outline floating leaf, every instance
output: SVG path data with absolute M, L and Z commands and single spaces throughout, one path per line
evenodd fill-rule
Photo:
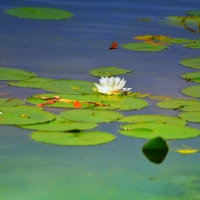
M 93 76 L 106 77 L 117 75 L 119 75 L 129 73 L 131 72 L 131 70 L 127 70 L 123 69 L 113 66 L 104 66 L 106 67 L 101 67 L 90 70 L 90 74 Z
M 147 22 L 151 22 L 153 20 L 151 18 L 147 18 L 144 17 L 140 18 L 136 18 L 137 21 Z
M 199 130 L 188 127 L 182 126 L 178 126 L 169 124 L 153 123 L 143 123 L 139 124 L 129 124 L 121 125 L 120 128 L 119 133 L 123 134 L 124 135 L 132 137 L 141 138 L 151 139 L 155 137 L 161 137 L 164 139 L 180 139 L 196 137 L 199 135 L 200 135 L 200 131 Z
M 60 20 L 70 18 L 72 17 L 72 13 L 63 10 L 52 8 L 33 7 L 22 7 L 20 8 L 14 8 L 6 9 L 5 12 L 10 15 L 22 18 L 32 19 L 43 20 Z
M 40 88 L 42 83 L 47 82 L 52 80 L 54 79 L 42 78 L 35 77 L 28 79 L 24 80 L 11 82 L 7 82 L 8 85 L 13 86 L 21 87 L 34 88 Z
M 184 66 L 196 69 L 200 69 L 200 57 L 195 57 L 197 58 L 186 58 L 182 60 L 180 60 L 180 64 Z
M 20 125 L 31 124 L 42 123 L 54 120 L 55 119 L 55 115 L 43 110 L 43 109 L 35 107 L 27 106 L 18 106 L 14 107 L 1 107 L 0 111 L 4 114 L 1 114 L 0 117 L 0 124 L 9 124 Z
M 61 117 L 62 117 L 69 120 L 79 122 L 88 122 L 99 123 L 110 122 L 115 121 L 123 117 L 122 114 L 119 113 L 114 111 L 106 110 L 101 110 L 83 109 L 77 109 L 75 110 L 70 110 L 64 111 L 60 113 Z
M 78 130 L 76 131 L 91 129 L 96 127 L 97 125 L 96 123 L 92 123 L 78 122 L 74 122 L 67 120 L 63 118 L 58 115 L 56 115 L 56 119 L 52 121 L 44 123 L 28 125 L 18 126 L 21 128 L 34 130 L 49 131 L 67 131 Z
M 187 80 L 185 81 L 190 80 L 193 82 L 200 83 L 200 72 L 193 72 L 189 73 L 186 73 L 181 75 L 181 79 L 182 78 L 186 79 Z
M 51 144 L 56 145 L 75 146 L 84 146 L 97 145 L 107 143 L 113 141 L 115 138 L 115 136 L 109 133 L 99 131 L 87 132 L 77 132 L 79 133 L 73 132 L 54 132 L 36 131 L 38 132 L 33 132 L 30 136 L 30 138 L 34 140 L 34 141 Z
M 170 109 L 172 109 L 184 111 L 200 111 L 200 101 L 194 100 L 177 99 L 173 99 L 171 100 L 161 101 L 157 103 L 157 106 L 161 108 Z
M 183 94 L 193 97 L 200 98 L 200 85 L 194 85 L 196 86 L 192 86 L 184 88 L 181 90 Z
M 113 42 L 112 40 L 111 47 L 109 48 L 110 50 L 117 49 L 118 43 L 117 42 Z
M 126 43 L 128 44 L 123 44 L 122 46 L 124 49 L 136 51 L 151 52 L 156 52 L 164 50 L 168 48 L 166 45 L 160 44 L 155 45 L 147 43 Z
M 152 115 L 148 114 L 150 115 L 139 115 L 127 116 L 117 121 L 121 122 L 138 123 L 161 123 L 166 124 L 179 125 L 184 126 L 186 123 L 186 121 L 179 118 L 175 117 L 160 115 Z
M 173 99 L 173 97 L 161 95 L 149 95 L 148 97 L 149 99 L 158 100 L 168 100 Z
M 32 72 L 30 72 L 23 70 L 11 68 L 6 68 L 0 67 L 0 80 L 21 80 L 30 79 L 28 78 L 36 76 L 36 74 Z
M 200 17 L 200 10 L 190 10 L 192 11 L 187 11 L 186 14 L 194 16 Z
M 186 148 L 184 149 L 180 149 L 174 150 L 177 152 L 184 155 L 196 153 L 200 150 L 198 149 L 192 149 L 189 147 L 185 145 L 182 146 Z
M 193 111 L 189 112 L 182 112 L 178 114 L 179 117 L 188 121 L 193 122 L 200 122 L 200 111 Z M 199 110 L 200 110 L 200 109 L 196 109 Z
M 77 80 L 59 79 L 60 80 L 55 80 L 46 82 L 41 85 L 41 88 L 48 91 L 61 93 L 70 94 L 90 94 L 94 93 L 92 89 L 94 87 L 94 83 L 92 82 Z
M 7 106 L 5 107 L 9 106 L 7 107 L 13 106 L 17 106 L 25 104 L 25 101 L 21 99 L 15 98 L 0 98 L 0 107 L 4 107 Z
M 195 49 L 200 49 L 200 40 L 195 40 L 194 42 L 190 42 L 190 43 L 183 44 L 183 47 Z

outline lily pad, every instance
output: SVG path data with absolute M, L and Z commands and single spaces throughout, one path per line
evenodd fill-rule
M 36 76 L 36 74 L 32 72 L 30 72 L 23 70 L 12 68 L 8 68 L 0 67 L 0 80 L 21 80 L 30 79 L 28 78 Z
M 8 85 L 13 86 L 21 87 L 34 88 L 40 88 L 42 83 L 47 82 L 53 80 L 53 79 L 44 78 L 35 77 L 28 79 L 24 80 L 11 82 L 7 82 Z
M 21 99 L 15 98 L 0 98 L 0 107 L 6 107 L 17 106 L 25 104 L 25 101 Z
M 187 58 L 180 60 L 180 64 L 184 66 L 196 69 L 200 69 L 200 57 L 195 57 L 197 58 Z
M 190 10 L 192 11 L 187 11 L 186 14 L 194 16 L 200 17 L 200 10 Z
M 5 11 L 7 14 L 21 18 L 33 19 L 42 20 L 60 20 L 70 18 L 72 17 L 72 13 L 71 13 L 67 11 L 53 8 L 35 7 L 23 7 L 19 8 L 14 8 L 6 9 Z
M 54 120 L 55 119 L 55 115 L 44 110 L 40 108 L 29 106 L 23 105 L 25 106 L 7 107 L 1 107 L 0 110 L 1 111 L 0 118 L 0 124 L 21 125 L 30 124 L 42 123 Z
M 143 17 L 141 18 L 136 18 L 137 21 L 147 22 L 151 22 L 153 20 L 150 18 Z
M 60 80 L 55 80 L 46 82 L 41 85 L 41 88 L 48 91 L 61 93 L 70 94 L 92 94 L 95 92 L 91 89 L 94 87 L 94 83 L 92 82 L 77 80 L 59 79 Z
M 64 111 L 60 113 L 61 117 L 62 117 L 69 120 L 79 122 L 86 122 L 99 123 L 110 122 L 115 121 L 123 117 L 123 115 L 117 112 L 108 110 L 101 110 L 83 109 L 78 109 L 74 110 L 70 110 Z
M 126 43 L 128 44 L 123 44 L 122 46 L 124 49 L 136 51 L 149 52 L 158 52 L 164 50 L 169 48 L 165 45 L 161 44 L 152 45 L 154 44 L 144 43 Z
M 186 123 L 186 121 L 179 118 L 175 117 L 160 115 L 135 115 L 131 116 L 127 116 L 117 121 L 121 122 L 138 123 L 159 123 L 166 124 L 179 125 L 184 126 Z
M 187 80 L 191 80 L 193 82 L 200 83 L 200 72 L 192 72 L 190 73 L 186 73 L 181 75 L 181 78 L 183 78 Z
M 149 99 L 158 100 L 169 100 L 174 98 L 170 96 L 160 95 L 149 95 L 148 97 Z
M 194 49 L 200 49 L 200 40 L 195 40 L 194 42 L 190 42 L 190 43 L 183 44 L 183 47 Z
M 182 93 L 189 96 L 193 97 L 200 98 L 200 85 L 197 85 L 188 87 L 182 89 Z
M 69 120 L 67 120 L 63 118 L 58 115 L 56 115 L 56 119 L 52 121 L 44 123 L 39 124 L 35 124 L 19 126 L 21 128 L 34 130 L 49 131 L 67 131 L 78 130 L 76 131 L 91 129 L 96 127 L 97 125 L 96 123 L 92 123 L 78 122 L 73 122 Z
M 120 133 L 124 135 L 132 137 L 141 138 L 151 139 L 157 137 L 161 137 L 164 139 L 182 139 L 196 137 L 200 135 L 200 131 L 199 130 L 184 126 L 178 126 L 169 124 L 153 123 L 143 123 L 139 124 L 127 124 L 120 126 L 119 134 Z
M 162 101 L 158 102 L 157 105 L 158 107 L 168 109 L 172 109 L 184 111 L 200 111 L 200 101 L 194 100 L 178 99 L 172 99 L 174 100 L 170 100 Z
M 88 132 L 77 132 L 79 133 L 73 132 L 51 132 L 39 131 L 35 131 L 37 132 L 33 132 L 30 136 L 31 139 L 38 142 L 56 145 L 73 146 L 84 146 L 97 145 L 107 143 L 113 141 L 115 138 L 115 136 L 109 133 L 105 132 L 98 131 Z
M 178 114 L 179 117 L 188 121 L 193 122 L 200 122 L 200 112 L 199 111 L 195 111 L 193 112 L 182 112 Z
M 94 76 L 104 77 L 108 77 L 111 76 L 124 74 L 132 72 L 130 71 L 132 70 L 127 70 L 123 69 L 113 66 L 104 66 L 106 67 L 101 67 L 90 70 L 90 74 Z

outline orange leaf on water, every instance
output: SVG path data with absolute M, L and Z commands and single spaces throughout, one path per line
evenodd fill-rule
M 117 42 L 113 42 L 112 40 L 111 47 L 109 48 L 110 50 L 117 49 L 118 43 Z
M 73 104 L 74 108 L 80 108 L 81 107 L 81 103 L 79 101 L 75 101 Z

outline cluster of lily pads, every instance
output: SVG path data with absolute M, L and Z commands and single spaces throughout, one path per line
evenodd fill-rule
M 176 99 L 131 92 L 131 88 L 123 88 L 126 82 L 118 77 L 114 78 L 114 76 L 132 72 L 129 70 L 121 69 L 114 66 L 98 67 L 89 71 L 92 76 L 101 77 L 100 84 L 87 81 L 64 79 L 57 80 L 39 77 L 35 73 L 17 69 L 0 67 L 0 81 L 10 81 L 6 84 L 10 86 L 29 88 L 40 88 L 51 93 L 35 94 L 29 97 L 25 100 L 16 98 L 0 98 L 0 124 L 14 125 L 20 128 L 35 130 L 30 136 L 34 141 L 57 145 L 84 146 L 101 144 L 109 142 L 115 139 L 114 134 L 99 131 L 95 128 L 101 123 L 117 122 L 122 123 L 119 128 L 119 133 L 126 136 L 139 138 L 152 139 L 142 149 L 163 149 L 169 151 L 165 141 L 167 139 L 182 139 L 200 136 L 200 131 L 196 129 L 186 126 L 187 121 L 194 122 L 200 122 L 200 101 L 193 99 Z M 165 36 L 149 35 L 133 37 L 137 40 L 144 40 L 140 43 L 136 42 L 122 45 L 122 48 L 137 51 L 161 51 L 168 48 L 167 46 L 171 44 L 183 44 L 184 47 L 193 48 L 200 48 L 200 40 L 192 40 L 180 38 L 172 38 Z M 22 8 L 11 8 L 4 11 L 8 14 L 22 18 L 44 20 L 56 20 L 69 18 L 73 16 L 71 12 L 50 8 L 24 7 Z M 173 109 L 181 111 L 177 117 L 158 115 L 141 115 L 123 116 L 119 111 L 136 110 L 144 108 L 148 106 L 147 101 L 143 100 L 144 96 L 158 101 L 157 106 L 164 109 Z M 195 58 L 182 59 L 179 64 L 196 69 L 200 69 L 200 57 Z M 200 86 L 196 85 L 182 89 L 183 93 L 192 97 L 200 98 Z M 200 72 L 193 72 L 181 75 L 182 78 L 196 83 L 200 83 Z M 61 108 L 65 109 L 59 115 L 47 112 L 44 107 Z M 95 129 L 92 131 L 87 131 L 90 129 Z

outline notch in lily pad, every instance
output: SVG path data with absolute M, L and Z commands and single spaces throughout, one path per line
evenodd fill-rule
M 169 149 L 167 144 L 165 140 L 161 137 L 156 137 L 151 139 L 146 143 L 143 145 L 142 150 L 143 154 L 145 155 L 147 159 L 156 164 L 159 164 L 163 162 L 166 157 L 167 154 Z

